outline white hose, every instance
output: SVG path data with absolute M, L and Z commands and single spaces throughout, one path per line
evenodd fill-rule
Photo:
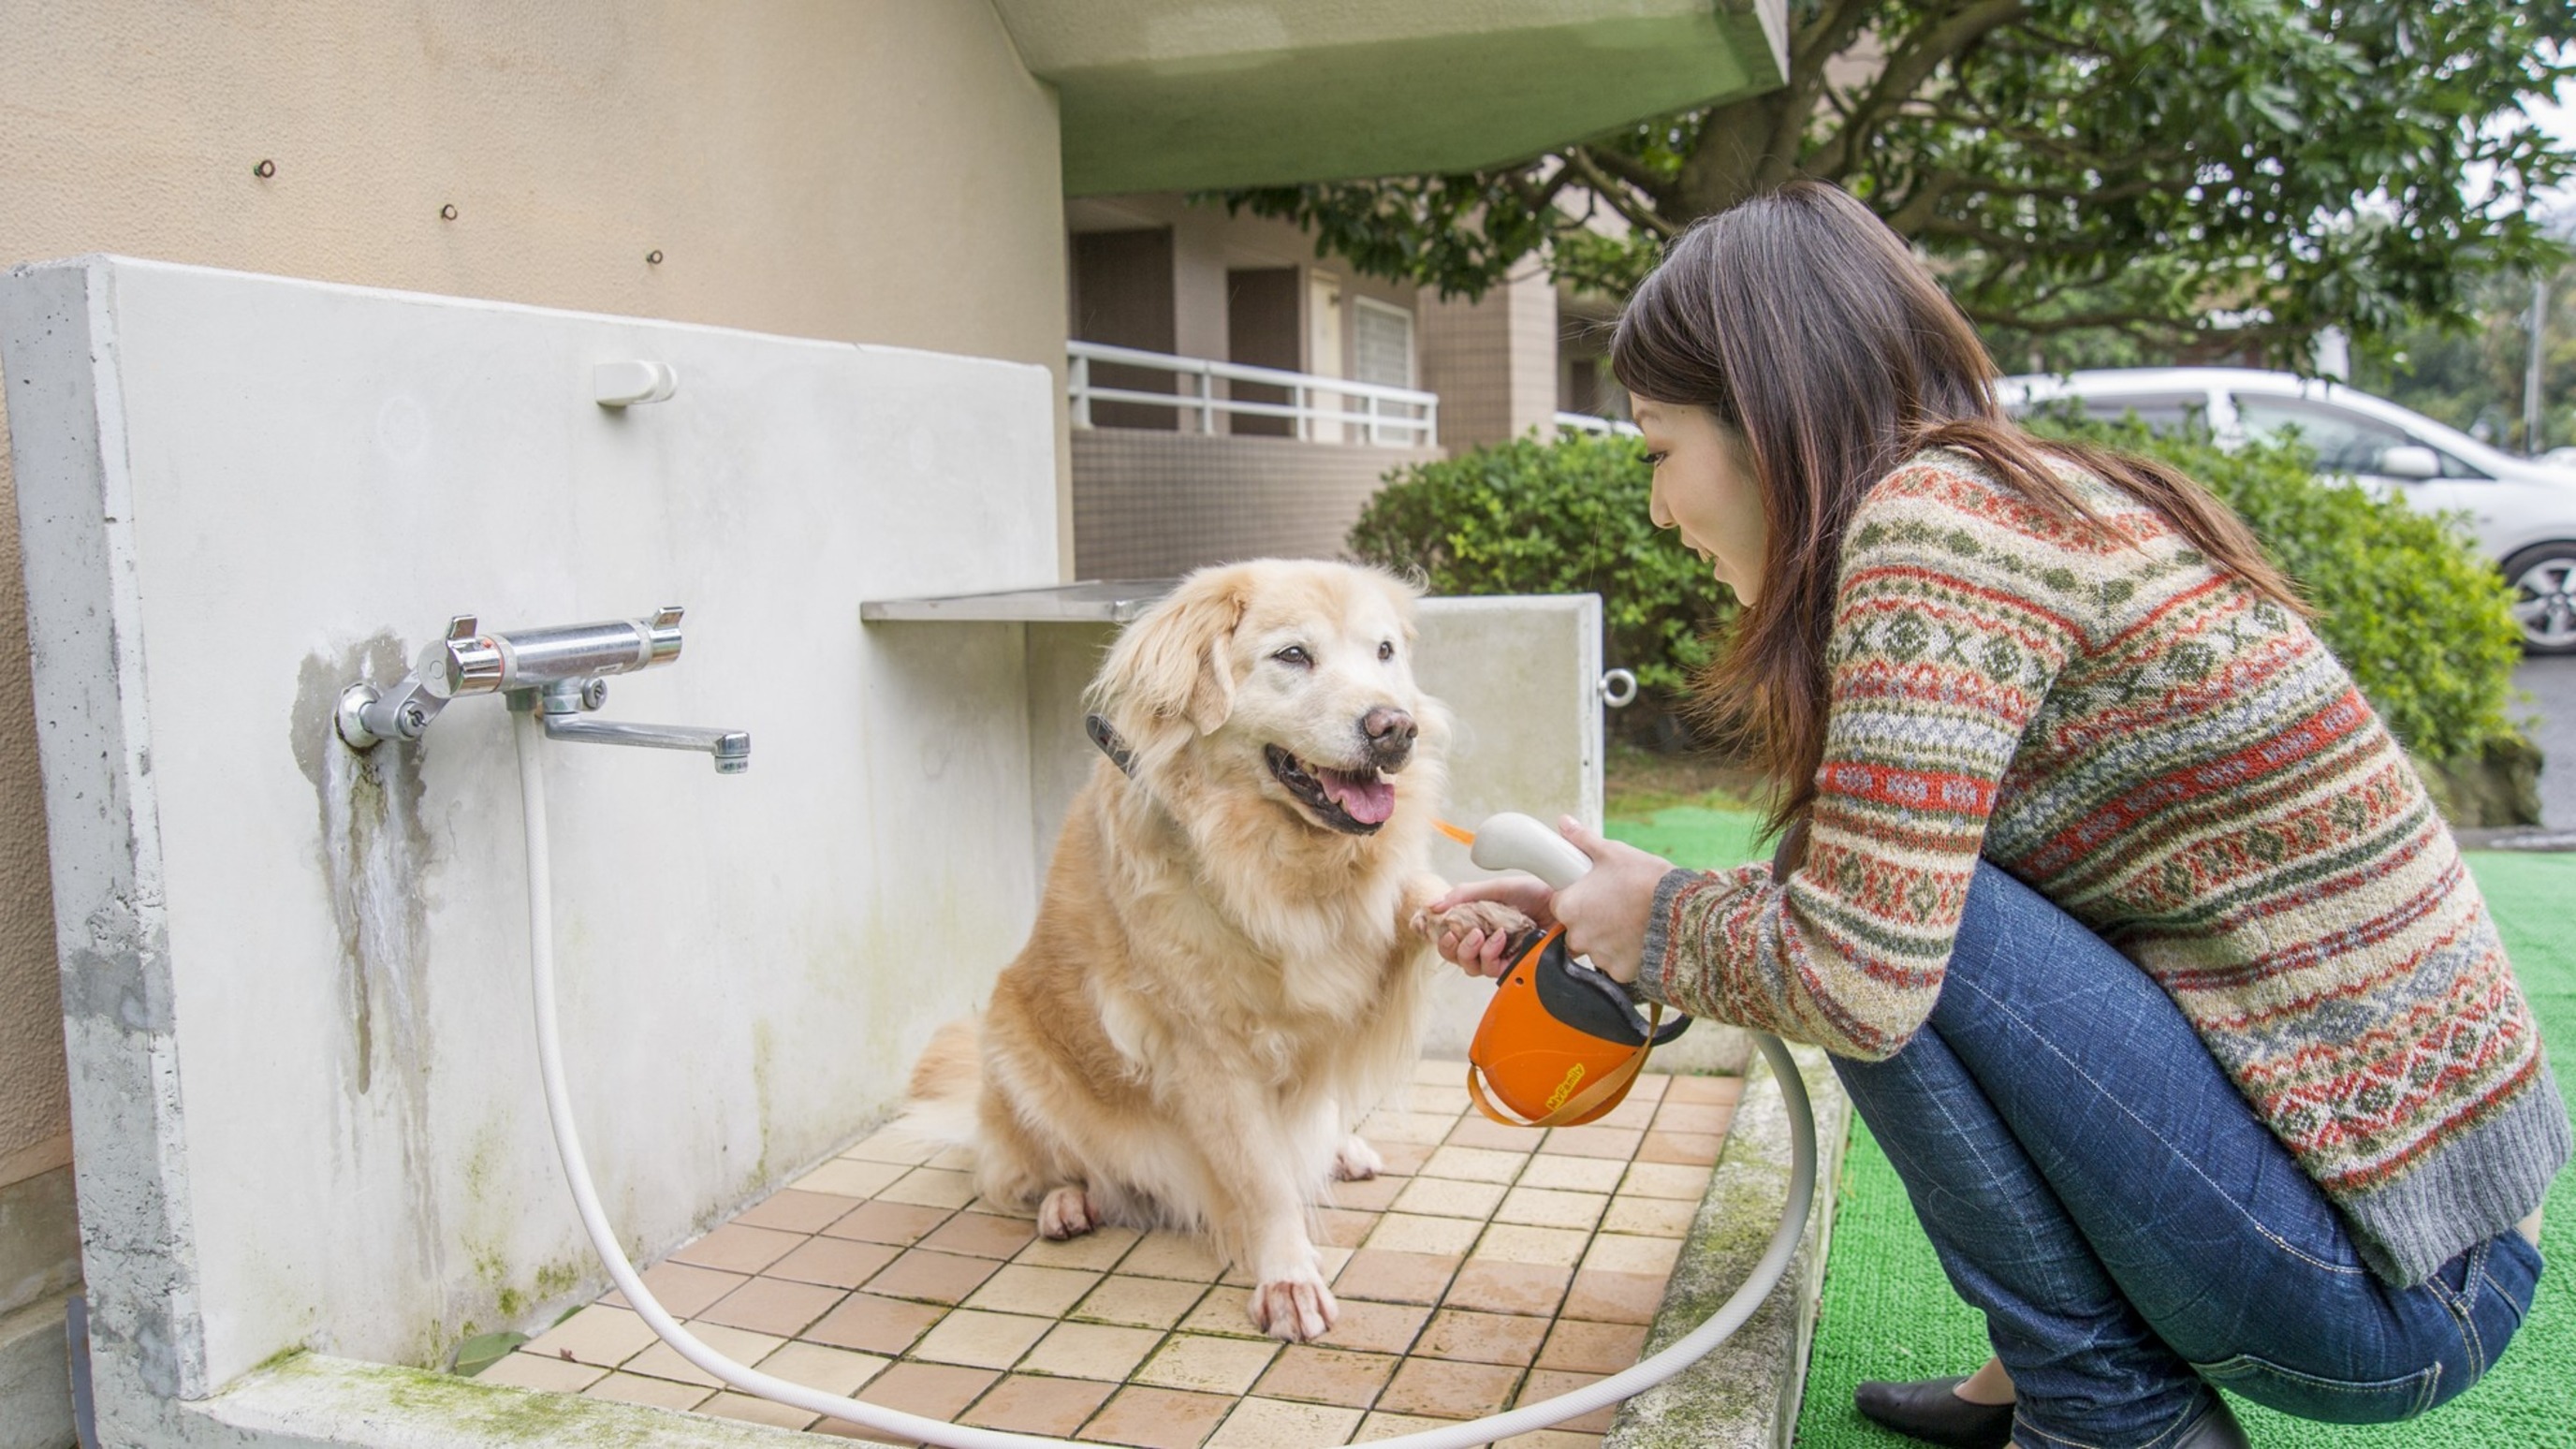
M 550 855 L 542 762 L 543 728 L 533 712 L 513 714 L 525 827 L 533 1000 L 544 1094 L 558 1152 L 584 1228 L 619 1290 L 654 1332 L 690 1363 L 736 1389 L 893 1436 L 960 1449 L 1098 1449 L 1069 1441 L 958 1425 L 800 1386 L 735 1362 L 695 1338 L 656 1301 L 626 1257 L 598 1201 L 577 1132 L 560 1052 L 554 985 Z M 1815 1187 L 1816 1145 L 1809 1100 L 1792 1058 L 1776 1037 L 1756 1035 L 1784 1097 L 1792 1133 L 1792 1173 L 1782 1220 L 1744 1285 L 1702 1325 L 1664 1350 L 1617 1374 L 1562 1395 L 1500 1414 L 1377 1441 L 1378 1449 L 1470 1449 L 1591 1413 L 1661 1383 L 1706 1354 L 1749 1319 L 1786 1271 L 1803 1231 Z

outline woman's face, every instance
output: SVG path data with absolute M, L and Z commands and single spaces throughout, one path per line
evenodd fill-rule
M 1767 549 L 1768 528 L 1758 483 L 1741 435 L 1727 428 L 1706 407 L 1633 399 L 1633 417 L 1642 432 L 1653 470 L 1650 515 L 1656 527 L 1677 529 L 1683 542 L 1710 562 L 1717 580 L 1730 586 L 1744 604 L 1755 603 Z

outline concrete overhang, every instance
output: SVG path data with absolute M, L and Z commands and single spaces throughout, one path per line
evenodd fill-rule
M 1461 170 L 1511 161 L 1648 117 L 1772 89 L 1786 76 L 1784 0 L 1187 0 L 993 0 L 1027 67 L 1059 90 L 1066 194 L 1205 189 Z

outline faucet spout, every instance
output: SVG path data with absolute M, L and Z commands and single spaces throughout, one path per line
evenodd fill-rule
M 606 721 L 548 712 L 542 715 L 543 728 L 549 739 L 704 752 L 712 755 L 717 772 L 734 775 L 746 771 L 750 762 L 750 733 L 716 728 Z

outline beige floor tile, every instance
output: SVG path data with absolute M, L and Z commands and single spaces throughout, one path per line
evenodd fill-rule
M 1399 1213 L 1478 1219 L 1490 1218 L 1509 1190 L 1501 1183 L 1424 1176 L 1411 1179 L 1392 1204 L 1392 1210 Z
M 1744 1079 L 1740 1076 L 1677 1076 L 1663 1095 L 1666 1102 L 1714 1104 L 1733 1104 L 1741 1097 Z
M 857 1395 L 861 1400 L 928 1417 L 952 1421 L 1001 1376 L 993 1371 L 962 1366 L 900 1361 L 877 1375 Z
M 1471 1254 L 1471 1261 L 1478 1259 L 1571 1268 L 1581 1262 L 1590 1236 L 1583 1231 L 1498 1223 L 1486 1229 Z
M 1327 1243 L 1317 1243 L 1312 1248 L 1321 1274 L 1329 1284 L 1356 1250 Z M 1247 1265 L 1229 1264 L 1217 1280 L 1220 1285 L 1237 1288 L 1251 1288 L 1256 1282 Z
M 900 1249 L 884 1244 L 820 1236 L 810 1239 L 768 1267 L 762 1276 L 848 1289 L 860 1286 L 899 1256 Z
M 1379 1399 L 1379 1407 L 1390 1411 L 1449 1419 L 1474 1418 L 1497 1411 L 1507 1403 L 1524 1370 L 1517 1366 L 1482 1364 L 1423 1358 L 1406 1358 Z
M 810 1411 L 778 1403 L 769 1399 L 727 1390 L 712 1396 L 700 1403 L 694 1411 L 702 1414 L 790 1429 L 803 1429 L 821 1417 Z
M 1658 1103 L 1653 1099 L 1640 1097 L 1633 1092 L 1616 1107 L 1583 1125 L 1615 1129 L 1642 1130 L 1649 1126 L 1658 1108 Z
M 1435 1312 L 1411 1350 L 1412 1356 L 1488 1364 L 1527 1366 L 1532 1362 L 1549 1333 L 1550 1321 L 1543 1317 L 1493 1314 L 1446 1309 Z M 1614 1329 L 1618 1325 L 1591 1325 Z
M 1348 1210 L 1376 1212 L 1385 1210 L 1395 1198 L 1413 1179 L 1406 1176 L 1383 1173 L 1373 1178 L 1357 1181 L 1337 1181 L 1330 1186 L 1327 1201 L 1334 1207 Z
M 1234 1407 L 1234 1400 L 1225 1396 L 1132 1385 L 1119 1391 L 1081 1432 L 1079 1438 L 1132 1446 L 1136 1449 L 1196 1449 Z
M 876 1194 L 878 1200 L 933 1207 L 960 1208 L 975 1198 L 971 1177 L 964 1173 L 927 1167 L 916 1167 Z
M 1570 1392 L 1606 1376 L 1597 1374 L 1539 1369 L 1531 1371 L 1513 1402 L 1514 1407 L 1526 1406 Z M 1616 1403 L 1554 1426 L 1560 1431 L 1572 1433 L 1605 1433 L 1618 1409 Z
M 1037 1238 L 1031 1223 L 1020 1219 L 964 1210 L 920 1241 L 920 1248 L 1008 1261 Z
M 1249 1288 L 1242 1286 L 1220 1286 L 1209 1292 L 1178 1325 L 1182 1332 L 1245 1338 L 1267 1337 L 1266 1333 L 1252 1323 L 1249 1311 Z
M 755 1227 L 734 1222 L 719 1227 L 673 1253 L 670 1260 L 698 1267 L 743 1274 L 755 1274 L 803 1242 L 803 1235 Z
M 825 1345 L 890 1356 L 901 1354 L 947 1312 L 943 1306 L 884 1298 L 865 1293 L 854 1293 L 818 1322 L 804 1331 L 802 1338 Z
M 1558 1429 L 1544 1429 L 1506 1438 L 1497 1442 L 1494 1449 L 1596 1449 L 1602 1441 L 1603 1435 L 1570 1432 Z
M 1543 1155 L 1572 1156 L 1626 1160 L 1635 1155 L 1643 1135 L 1642 1130 L 1589 1125 L 1550 1129 L 1547 1140 L 1539 1149 Z
M 1036 1217 L 1035 1205 L 999 1203 L 979 1196 L 968 1202 L 966 1210 L 987 1215 L 1016 1219 L 1033 1225 Z
M 754 1364 L 786 1343 L 783 1337 L 730 1327 L 693 1321 L 685 1325 L 690 1334 L 717 1352 L 739 1363 Z M 625 1362 L 624 1371 L 715 1389 L 723 1387 L 721 1382 L 681 1357 L 670 1345 L 658 1342 Z
M 1379 1213 L 1331 1207 L 1321 1207 L 1316 1210 L 1319 1243 L 1355 1249 L 1365 1239 L 1378 1220 Z
M 1058 1241 L 1035 1239 L 1020 1251 L 1013 1261 L 1031 1266 L 1101 1272 L 1111 1269 L 1144 1236 L 1139 1230 L 1122 1227 L 1099 1227 L 1079 1237 Z
M 1650 1131 L 1645 1136 L 1636 1156 L 1639 1162 L 1700 1165 L 1716 1163 L 1725 1139 L 1721 1136 L 1710 1134 Z
M 785 1337 L 793 1337 L 833 1308 L 845 1294 L 845 1289 L 780 1278 L 758 1277 L 700 1312 L 698 1320 Z
M 1051 1319 L 962 1308 L 947 1315 L 908 1352 L 911 1359 L 1001 1370 L 1011 1367 L 1054 1325 Z
M 1492 1215 L 1494 1222 L 1590 1231 L 1598 1222 L 1610 1201 L 1609 1194 L 1567 1191 L 1521 1186 L 1513 1188 Z
M 1361 1409 L 1248 1397 L 1235 1407 L 1208 1442 L 1210 1449 L 1310 1449 L 1345 1443 L 1364 1417 Z
M 1137 1277 L 1121 1273 L 1108 1276 L 1067 1316 L 1074 1320 L 1112 1323 L 1135 1327 L 1167 1329 L 1179 1322 L 1206 1291 L 1205 1285 L 1168 1279 Z
M 1160 1231 L 1149 1233 L 1120 1260 L 1119 1271 L 1126 1276 L 1162 1278 L 1203 1283 L 1214 1282 L 1224 1267 L 1206 1240 L 1195 1234 Z
M 1384 1143 L 1406 1143 L 1430 1145 L 1442 1142 L 1456 1123 L 1455 1114 L 1404 1112 L 1381 1110 L 1370 1114 L 1360 1122 L 1358 1132 L 1373 1145 Z
M 574 1393 L 601 1379 L 608 1371 L 600 1367 L 552 1356 L 538 1356 L 522 1350 L 506 1355 L 475 1376 L 475 1382 L 559 1393 Z
M 1251 1387 L 1281 1347 L 1276 1340 L 1257 1340 L 1183 1333 L 1172 1336 L 1131 1376 L 1133 1382 L 1168 1388 L 1241 1396 Z
M 1163 1338 L 1159 1329 L 1074 1322 L 1064 1322 L 1051 1329 L 1021 1363 L 1023 1371 L 1070 1377 L 1123 1382 Z
M 903 1165 L 836 1157 L 792 1182 L 790 1190 L 813 1195 L 827 1195 L 847 1199 L 862 1199 L 871 1197 L 903 1176 L 909 1169 Z
M 521 1346 L 519 1351 L 545 1357 L 567 1358 L 602 1367 L 613 1367 L 657 1340 L 651 1328 L 634 1311 L 592 1304 Z
M 1424 1416 L 1380 1411 L 1369 1413 L 1351 1442 L 1368 1442 L 1444 1427 L 1452 1421 Z
M 1382 1160 L 1381 1172 L 1388 1175 L 1407 1176 L 1417 1174 L 1435 1148 L 1426 1144 L 1386 1142 L 1374 1144 Z
M 1033 1266 L 1015 1262 L 1002 1267 L 967 1299 L 964 1306 L 992 1311 L 1060 1318 L 1102 1279 L 1101 1273 Z
M 732 1221 L 752 1226 L 801 1234 L 814 1234 L 844 1215 L 854 1206 L 844 1195 L 809 1192 L 790 1187 L 780 1190 L 737 1215 Z
M 921 1248 L 907 1249 L 866 1284 L 868 1292 L 881 1296 L 950 1304 L 956 1304 L 969 1296 L 1002 1265 L 992 1260 L 937 1253 Z
M 1533 1152 L 1544 1134 L 1535 1129 L 1491 1121 L 1480 1113 L 1471 1112 L 1462 1116 L 1445 1140 L 1447 1144 L 1474 1149 L 1497 1150 L 1519 1154 Z
M 800 1340 L 783 1346 L 755 1365 L 765 1373 L 805 1386 L 843 1396 L 849 1396 L 892 1363 L 885 1357 L 842 1349 Z
M 1697 1203 L 1685 1199 L 1653 1198 L 1623 1195 L 1612 1199 L 1600 1223 L 1601 1232 L 1660 1237 L 1684 1237 L 1697 1210 Z
M 711 1391 L 703 1387 L 638 1375 L 612 1372 L 582 1390 L 581 1396 L 676 1410 L 691 1409 L 710 1396 Z
M 938 1168 L 972 1173 L 976 1165 L 975 1153 L 969 1148 L 953 1146 L 942 1150 L 929 1159 L 926 1165 Z
M 1438 1256 L 1463 1256 L 1475 1244 L 1484 1224 L 1472 1218 L 1439 1217 L 1397 1212 L 1385 1214 L 1364 1245 L 1369 1251 L 1409 1253 Z
M 1357 1251 L 1331 1282 L 1338 1298 L 1428 1305 L 1438 1302 L 1463 1259 L 1457 1255 L 1378 1251 L 1365 1248 Z
M 642 1275 L 645 1287 L 668 1313 L 685 1319 L 748 1281 L 748 1275 L 695 1267 L 685 1263 L 665 1262 L 646 1270 Z M 611 1293 L 600 1300 L 603 1305 L 623 1308 L 630 1307 L 621 1293 Z
M 1525 1153 L 1454 1146 L 1441 1146 L 1433 1151 L 1418 1175 L 1498 1183 L 1511 1183 L 1530 1159 Z
M 1604 1234 L 1594 1239 L 1581 1264 L 1582 1269 L 1669 1276 L 1677 1259 L 1679 1239 Z
M 1572 1370 L 1606 1375 L 1622 1371 L 1638 1362 L 1648 1331 L 1645 1325 L 1619 1324 L 1562 1320 L 1554 1325 L 1536 1361 L 1537 1367 L 1554 1370 Z
M 1256 1393 L 1270 1398 L 1323 1403 L 1363 1410 L 1372 1405 L 1401 1360 L 1394 1354 L 1362 1352 L 1316 1344 L 1296 1344 L 1285 1347 L 1253 1388 Z
M 1454 1118 L 1471 1110 L 1472 1102 L 1462 1084 L 1465 1074 L 1463 1067 L 1445 1082 L 1433 1083 L 1418 1082 L 1410 1085 L 1406 1092 L 1405 1109 L 1417 1114 L 1429 1114 Z
M 1005 1376 L 959 1417 L 962 1423 L 1005 1431 L 1059 1438 L 1071 1436 L 1117 1388 L 1113 1383 L 1014 1374 Z
M 942 1150 L 940 1146 L 894 1130 L 883 1130 L 844 1150 L 839 1156 L 849 1158 L 909 1165 L 917 1165 L 928 1161 Z
M 1482 1258 L 1469 1260 L 1460 1270 L 1441 1301 L 1444 1306 L 1478 1311 L 1539 1316 L 1553 1316 L 1565 1297 L 1573 1274 L 1572 1268 Z
M 1576 1273 L 1560 1313 L 1563 1318 L 1597 1321 L 1644 1324 L 1653 1322 L 1665 1294 L 1667 1283 L 1666 1275 L 1624 1272 L 1588 1271 Z
M 1619 1188 L 1619 1192 L 1641 1196 L 1685 1199 L 1696 1202 L 1704 1195 L 1711 1173 L 1708 1167 L 1676 1164 L 1636 1163 L 1628 1167 Z
M 1659 1101 L 1669 1089 L 1669 1085 L 1674 1078 L 1672 1074 L 1653 1071 L 1643 1071 L 1632 1083 L 1631 1100 Z
M 1730 1129 L 1734 1110 L 1733 1104 L 1672 1102 L 1661 1105 L 1653 1120 L 1652 1131 L 1722 1134 Z
M 911 1247 L 953 1215 L 949 1209 L 879 1201 L 863 1202 L 821 1232 L 824 1237 L 872 1242 L 899 1247 Z
M 1619 1187 L 1628 1169 L 1627 1164 L 1607 1159 L 1543 1156 L 1534 1159 L 1518 1180 L 1517 1186 L 1554 1190 L 1596 1192 L 1609 1192 Z
M 1324 1346 L 1367 1352 L 1395 1354 L 1407 1352 L 1432 1310 L 1427 1306 L 1375 1302 L 1352 1299 L 1340 1302 L 1338 1319 L 1321 1341 Z
M 1426 1057 L 1417 1060 L 1410 1076 L 1411 1081 L 1444 1085 L 1453 1085 L 1462 1080 L 1467 1064 L 1461 1059 Z

